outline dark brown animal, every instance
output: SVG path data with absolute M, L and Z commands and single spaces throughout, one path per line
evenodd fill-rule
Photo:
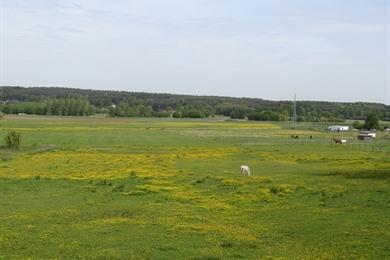
M 336 144 L 347 144 L 347 140 L 345 139 L 338 138 L 340 139 L 333 138 L 333 142 Z
M 332 142 L 334 142 L 336 144 L 342 144 L 342 143 L 341 139 L 339 139 L 333 138 Z

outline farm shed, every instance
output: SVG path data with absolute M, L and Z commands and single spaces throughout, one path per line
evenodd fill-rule
M 376 132 L 370 131 L 361 131 L 360 134 L 365 135 L 369 135 L 373 137 L 374 139 L 376 136 Z
M 359 139 L 357 140 L 365 141 L 369 141 L 373 140 L 373 136 L 372 135 L 364 134 L 359 134 L 357 138 Z
M 336 132 L 345 131 L 349 131 L 349 126 L 345 126 L 335 125 L 333 126 L 329 126 L 327 129 L 327 130 L 332 131 L 338 131 Z

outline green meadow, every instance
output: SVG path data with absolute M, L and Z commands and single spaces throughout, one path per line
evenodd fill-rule
M 0 123 L 0 142 L 10 130 L 16 130 L 22 135 L 22 148 L 16 151 L 0 149 L 0 259 L 94 258 L 103 259 L 229 259 L 233 258 L 252 259 L 390 259 L 390 133 L 381 132 L 373 142 L 356 141 L 356 132 L 330 133 L 323 130 L 328 123 L 301 123 L 294 131 L 289 123 L 233 121 L 222 118 L 195 120 L 83 117 L 6 116 Z M 241 176 L 240 169 L 242 163 L 251 167 L 251 177 Z M 348 145 L 331 144 L 332 137 L 348 139 Z M 292 134 L 299 135 L 299 139 L 291 139 Z

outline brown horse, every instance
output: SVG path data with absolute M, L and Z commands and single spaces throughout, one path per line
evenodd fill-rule
M 298 139 L 300 137 L 297 135 L 291 135 L 291 138 L 294 139 Z
M 334 142 L 336 144 L 346 144 L 347 142 L 347 140 L 346 139 L 342 139 L 338 138 L 337 140 L 337 138 L 333 138 L 332 142 Z
M 336 144 L 341 144 L 342 143 L 341 139 L 339 139 L 333 138 L 332 142 L 334 142 Z

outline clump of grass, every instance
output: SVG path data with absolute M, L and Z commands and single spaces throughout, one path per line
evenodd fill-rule
M 296 186 L 294 190 L 298 192 L 301 191 L 305 190 L 307 188 L 305 186 L 299 185 L 297 186 Z
M 340 175 L 346 178 L 355 179 L 386 179 L 390 178 L 390 170 L 382 168 L 383 169 L 369 169 L 350 171 L 337 171 L 326 174 L 330 176 L 335 175 Z
M 235 247 L 235 246 L 234 242 L 230 241 L 222 241 L 219 245 L 220 247 L 227 248 L 231 248 Z
M 0 157 L 1 161 L 6 162 L 12 160 L 12 157 L 8 155 L 3 155 Z
M 86 204 L 91 205 L 92 205 L 96 202 L 94 200 L 89 198 L 85 198 L 85 200 Z
M 193 259 L 198 259 L 213 260 L 218 260 L 222 258 L 218 256 L 208 255 L 206 256 L 204 256 L 195 258 Z
M 164 252 L 169 251 L 173 251 L 177 250 L 177 248 L 172 246 L 162 246 L 157 248 L 159 249 L 157 250 L 166 251 Z
M 282 185 L 275 185 L 270 187 L 270 192 L 273 194 L 278 194 L 287 193 L 291 192 L 290 188 L 288 187 L 290 186 Z
M 110 186 L 113 184 L 110 182 L 106 180 L 108 179 L 102 179 L 104 180 L 100 180 L 97 184 L 98 185 L 105 185 Z
M 321 200 L 321 201 L 325 201 L 328 199 L 334 199 L 342 197 L 348 192 L 348 190 L 343 188 L 336 188 L 332 190 L 328 189 L 322 189 L 319 194 L 320 194 Z
M 5 147 L 8 149 L 19 149 L 21 144 L 21 137 L 20 133 L 17 132 L 13 130 L 6 135 L 5 140 Z
M 152 189 L 154 188 L 149 185 L 137 185 L 135 190 L 134 190 L 127 192 L 123 192 L 126 189 L 121 187 L 116 191 L 122 192 L 121 194 L 123 195 L 132 196 L 138 196 L 145 195 L 149 194 L 154 193 L 157 191 Z M 117 187 L 122 186 L 124 185 L 120 185 Z
M 140 196 L 148 194 L 148 192 L 144 190 L 133 190 L 135 191 L 126 192 L 122 193 L 122 195 L 133 196 Z
M 111 218 L 128 217 L 126 218 L 134 217 L 135 215 L 134 211 L 133 211 L 129 209 L 114 209 L 116 210 L 112 210 L 104 212 L 103 215 L 104 218 Z
M 269 183 L 272 181 L 270 179 L 266 178 L 265 178 L 260 181 L 263 183 Z
M 125 190 L 125 186 L 122 184 L 115 186 L 112 190 L 112 192 L 123 192 Z
M 205 182 L 205 178 L 201 178 L 201 179 L 196 180 L 196 183 L 204 183 Z
M 136 177 L 137 174 L 136 171 L 132 170 L 132 172 L 131 170 L 129 175 L 132 177 Z
M 270 192 L 273 194 L 278 194 L 282 192 L 282 189 L 280 187 L 276 186 L 272 186 L 271 188 L 270 186 Z

